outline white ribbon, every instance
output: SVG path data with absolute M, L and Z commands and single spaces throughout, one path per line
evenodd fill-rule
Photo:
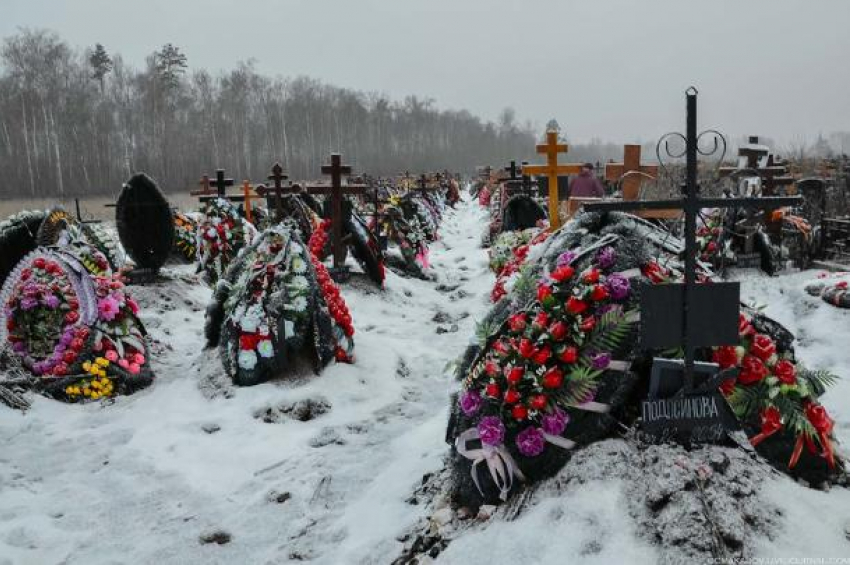
M 514 475 L 523 482 L 525 478 L 512 457 L 503 445 L 493 446 L 482 443 L 482 447 L 478 449 L 468 449 L 466 446 L 469 441 L 480 440 L 480 436 L 477 428 L 470 428 L 459 435 L 455 442 L 455 446 L 459 454 L 472 461 L 471 475 L 474 483 L 479 492 L 484 496 L 475 468 L 482 462 L 486 462 L 490 475 L 500 492 L 500 500 L 505 501 L 512 486 Z
M 590 412 L 599 413 L 608 413 L 611 409 L 610 405 L 605 404 L 593 401 L 591 401 L 571 406 L 574 408 Z

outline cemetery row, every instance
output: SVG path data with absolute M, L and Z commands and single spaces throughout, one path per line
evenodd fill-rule
M 208 347 L 218 347 L 226 374 L 238 385 L 251 385 L 286 374 L 300 355 L 312 360 L 316 373 L 332 361 L 354 361 L 354 322 L 338 285 L 353 276 L 366 278 L 381 289 L 385 279 L 385 261 L 405 276 L 432 279 L 428 244 L 436 240 L 444 207 L 458 202 L 458 181 L 447 173 L 383 179 L 358 178 L 356 182 L 343 182 L 352 172 L 335 153 L 322 171 L 331 178 L 327 183 L 291 183 L 277 163 L 265 183 L 254 187 L 246 180 L 237 192 L 227 190 L 235 184 L 220 169 L 212 179 L 204 174 L 194 195 L 200 200 L 200 212 L 173 210 L 153 179 L 138 173 L 126 183 L 115 206 L 117 239 L 109 226 L 75 216 L 62 209 L 19 213 L 0 224 L 3 318 L 0 339 L 11 353 L 6 360 L 9 377 L 0 382 L 0 398 L 14 407 L 27 407 L 28 401 L 20 393 L 30 388 L 56 398 L 79 403 L 132 393 L 154 381 L 139 305 L 132 297 L 133 284 L 168 284 L 160 269 L 168 262 L 194 263 L 203 281 L 213 290 L 204 330 Z M 351 255 L 362 271 L 353 274 L 346 258 Z

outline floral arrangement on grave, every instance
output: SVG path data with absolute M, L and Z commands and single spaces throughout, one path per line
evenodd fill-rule
M 205 280 L 213 286 L 224 273 L 243 247 L 250 244 L 256 236 L 256 229 L 246 220 L 239 215 L 237 210 L 231 202 L 222 198 L 217 198 L 206 203 L 203 212 L 203 217 L 198 225 L 196 235 L 196 243 L 198 263 L 198 272 L 203 272 Z
M 3 310 L 0 322 L 0 342 L 22 360 L 22 365 L 34 375 L 33 387 L 53 397 L 70 401 L 98 400 L 120 394 L 127 394 L 148 385 L 153 379 L 144 338 L 145 330 L 138 316 L 139 306 L 128 293 L 119 275 L 113 273 L 105 256 L 96 249 L 83 242 L 75 241 L 63 247 L 40 248 L 26 255 L 6 280 L 0 292 Z
M 459 402 L 462 413 L 473 425 L 460 433 L 456 443 L 459 454 L 473 461 L 472 478 L 480 490 L 477 464 L 485 460 L 502 499 L 506 499 L 515 478 L 524 478 L 524 466 L 551 448 L 570 450 L 577 443 L 565 437 L 572 416 L 578 411 L 603 412 L 607 407 L 593 400 L 605 371 L 623 369 L 623 363 L 614 359 L 616 350 L 630 332 L 631 316 L 628 311 L 632 288 L 628 278 L 611 270 L 616 259 L 612 246 L 598 250 L 589 266 L 579 273 L 572 265 L 577 256 L 569 252 L 562 254 L 555 268 L 537 283 L 536 301 L 509 316 L 499 331 L 493 333 L 464 380 Z M 469 449 L 467 443 L 478 440 L 481 444 L 481 450 Z
M 830 470 L 835 470 L 839 463 L 835 454 L 834 421 L 823 406 L 818 402 L 818 398 L 838 379 L 828 371 L 811 371 L 796 362 L 788 338 L 782 343 L 768 335 L 764 319 L 742 312 L 739 324 L 740 345 L 713 348 L 712 361 L 718 364 L 721 369 L 738 368 L 737 378 L 730 379 L 723 383 L 721 390 L 738 418 L 757 432 L 749 438 L 752 445 L 769 458 L 781 450 L 786 452 L 788 469 L 792 470 L 799 464 L 804 448 L 811 456 L 823 458 Z
M 401 252 L 408 270 L 420 276 L 424 276 L 426 270 L 430 268 L 429 257 L 429 251 L 426 236 L 417 216 L 405 217 L 401 204 L 401 198 L 397 196 L 391 196 L 383 211 L 384 217 L 384 231 L 397 245 Z
M 70 243 L 83 241 L 94 247 L 107 258 L 110 268 L 114 271 L 120 270 L 126 263 L 126 256 L 123 248 L 109 229 L 101 224 L 87 223 L 81 223 L 60 206 L 49 211 L 43 221 L 39 224 L 36 237 L 36 242 L 38 247 L 55 246 L 64 246 Z
M 491 249 L 491 270 L 495 266 L 502 265 L 497 272 L 497 278 L 491 293 L 491 301 L 495 303 L 502 299 L 513 287 L 519 279 L 524 265 L 532 248 L 545 242 L 551 233 L 546 230 L 536 228 L 520 232 L 503 232 L 495 241 Z
M 433 204 L 429 199 L 429 195 L 424 195 L 420 193 L 410 193 L 402 198 L 400 203 L 403 211 L 405 219 L 409 222 L 415 220 L 422 230 L 427 242 L 432 242 L 438 239 L 439 214 Z
M 170 256 L 174 242 L 174 221 L 170 205 L 153 179 L 143 173 L 137 173 L 124 184 L 116 204 L 116 226 L 121 243 L 135 264 L 137 268 L 155 272 L 163 266 Z
M 343 220 L 343 233 L 347 243 L 346 250 L 350 249 L 352 255 L 370 279 L 381 287 L 385 279 L 385 269 L 383 253 L 377 238 L 362 217 L 357 214 L 350 200 L 344 199 L 342 204 Z M 309 246 L 314 256 L 320 261 L 324 260 L 331 252 L 330 232 L 332 228 L 332 220 L 328 218 L 317 224 L 309 239 Z M 330 215 L 330 200 L 326 200 L 324 204 L 326 217 Z
M 194 262 L 197 254 L 196 237 L 197 223 L 190 215 L 177 211 L 173 214 L 174 226 L 174 242 L 172 254 L 188 262 Z
M 324 266 L 312 256 L 293 224 L 283 223 L 268 229 L 232 263 L 218 285 L 213 303 L 208 307 L 206 332 L 209 345 L 218 345 L 226 372 L 237 385 L 253 385 L 279 376 L 295 369 L 301 359 L 309 359 L 317 372 L 332 360 L 353 362 L 353 325 L 347 306 Z

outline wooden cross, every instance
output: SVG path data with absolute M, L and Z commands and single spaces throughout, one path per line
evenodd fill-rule
M 622 180 L 622 193 L 624 202 L 636 200 L 640 197 L 640 189 L 646 175 L 653 178 L 657 177 L 658 171 L 658 165 L 641 165 L 641 145 L 627 144 L 624 148 L 624 158 L 622 163 L 609 163 L 605 165 L 605 179 L 610 182 L 618 182 Z
M 271 209 L 272 205 L 271 200 L 273 194 L 274 196 L 275 222 L 280 222 L 283 217 L 283 200 L 282 196 L 285 194 L 296 194 L 302 192 L 301 186 L 289 184 L 288 186 L 283 186 L 283 181 L 289 179 L 280 163 L 275 163 L 271 170 L 271 174 L 266 178 L 274 183 L 272 187 L 261 185 L 257 187 L 256 192 L 262 197 L 266 198 L 267 204 Z
M 547 142 L 536 146 L 537 153 L 547 155 L 547 161 L 546 165 L 528 165 L 523 167 L 523 173 L 530 175 L 546 175 L 548 179 L 548 193 L 550 224 L 550 230 L 555 232 L 560 226 L 560 222 L 558 190 L 558 176 L 577 174 L 581 171 L 581 164 L 558 165 L 558 153 L 568 153 L 568 144 L 558 144 L 558 135 L 556 131 L 549 130 L 547 134 Z
M 253 219 L 251 205 L 250 201 L 254 195 L 252 192 L 252 188 L 249 180 L 245 179 L 242 185 L 242 196 L 244 204 L 244 208 L 245 218 L 249 223 L 254 224 Z
M 331 182 L 330 186 L 325 185 L 307 186 L 307 193 L 328 195 L 331 203 L 332 235 L 331 241 L 332 245 L 334 270 L 340 273 L 345 271 L 344 263 L 345 257 L 345 244 L 343 240 L 342 211 L 342 202 L 345 194 L 363 194 L 367 192 L 369 187 L 365 185 L 349 185 L 343 186 L 341 177 L 351 175 L 351 166 L 341 164 L 341 155 L 333 152 L 330 165 L 322 165 L 322 173 L 331 177 Z
M 233 178 L 225 178 L 225 172 L 223 168 L 216 171 L 216 176 L 215 180 L 211 180 L 209 176 L 204 174 L 198 184 L 203 188 L 199 191 L 194 191 L 190 193 L 193 196 L 198 196 L 201 202 L 206 202 L 218 198 L 227 198 L 226 192 L 226 188 L 234 184 Z M 230 200 L 242 200 L 242 197 L 232 198 L 231 196 Z M 217 190 L 212 190 L 214 188 Z

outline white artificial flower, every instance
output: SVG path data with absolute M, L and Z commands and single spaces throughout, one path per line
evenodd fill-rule
M 309 282 L 307 278 L 301 275 L 298 275 L 293 278 L 291 282 L 291 286 L 297 289 L 305 289 L 309 287 Z
M 217 233 L 215 229 L 211 228 L 209 228 L 206 233 L 207 236 L 211 238 L 215 237 Z
M 291 308 L 297 312 L 302 312 L 306 310 L 307 306 L 307 302 L 306 298 L 302 296 L 298 296 L 292 301 Z
M 257 346 L 257 350 L 262 358 L 270 358 L 274 356 L 274 349 L 271 340 L 260 340 Z
M 295 273 L 304 273 L 306 270 L 306 264 L 300 256 L 297 256 L 292 259 L 291 266 Z
M 250 333 L 256 332 L 260 325 L 262 320 L 262 311 L 259 304 L 254 304 L 247 309 L 240 322 L 240 326 L 243 332 Z
M 240 367 L 244 369 L 249 370 L 253 369 L 256 365 L 257 361 L 257 357 L 256 353 L 252 350 L 240 350 L 238 357 L 238 363 Z

